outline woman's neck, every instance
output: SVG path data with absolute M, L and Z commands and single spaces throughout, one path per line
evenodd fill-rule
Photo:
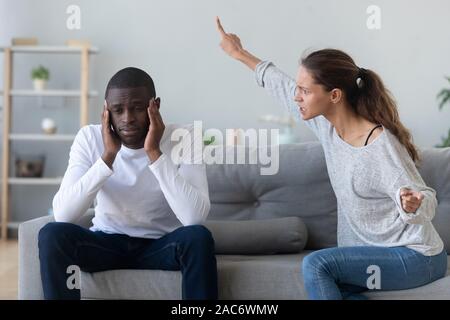
M 335 128 L 337 133 L 342 139 L 347 140 L 351 140 L 363 135 L 364 135 L 373 128 L 375 124 L 355 113 L 352 109 L 350 105 L 346 104 L 337 104 L 331 111 L 324 115 L 327 120 L 330 121 Z

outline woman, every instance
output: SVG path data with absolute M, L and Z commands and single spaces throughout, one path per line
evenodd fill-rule
M 333 49 L 318 50 L 302 59 L 295 81 L 283 73 L 270 62 L 261 60 L 243 49 L 239 38 L 233 34 L 226 33 L 217 17 L 217 27 L 222 37 L 221 46 L 228 55 L 242 62 L 256 72 L 257 82 L 277 98 L 294 114 L 301 117 L 322 143 L 331 183 L 337 198 L 338 216 L 338 247 L 319 250 L 306 256 L 302 265 L 305 286 L 309 299 L 365 299 L 360 293 L 369 289 L 392 290 L 407 289 L 424 285 L 445 276 L 447 265 L 447 256 L 441 239 L 431 222 L 434 216 L 437 203 L 434 190 L 426 186 L 414 165 L 420 159 L 408 130 L 401 124 L 395 102 L 375 72 L 358 67 L 347 53 Z

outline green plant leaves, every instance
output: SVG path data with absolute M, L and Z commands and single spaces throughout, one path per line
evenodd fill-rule
M 215 138 L 213 135 L 209 140 L 205 139 L 204 140 L 204 145 L 208 145 L 212 144 L 215 140 Z
M 439 110 L 442 110 L 443 106 L 448 102 L 450 101 L 450 89 L 443 89 L 438 93 L 437 97 L 440 101 L 439 106 Z
M 443 106 L 447 103 L 450 103 L 450 89 L 446 88 L 444 88 L 438 93 L 437 98 L 439 101 L 439 110 L 442 110 Z M 436 147 L 440 147 L 442 148 L 446 147 L 450 147 L 450 129 L 449 129 L 447 137 L 443 137 L 442 139 L 442 143 L 440 145 L 436 145 Z M 450 77 L 445 77 L 449 83 L 450 83 Z
M 438 145 L 436 145 L 436 147 L 441 148 L 450 147 L 450 129 L 449 129 L 447 137 L 443 137 L 442 139 L 442 143 Z
M 39 65 L 39 67 L 32 69 L 31 76 L 33 80 L 36 79 L 48 80 L 49 78 L 49 70 L 41 65 Z

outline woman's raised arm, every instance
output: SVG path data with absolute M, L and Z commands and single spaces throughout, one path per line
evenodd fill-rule
M 230 33 L 226 33 L 220 21 L 219 17 L 216 17 L 216 22 L 218 31 L 222 37 L 220 45 L 222 48 L 228 55 L 237 60 L 240 61 L 249 67 L 250 69 L 255 70 L 258 64 L 261 60 L 247 51 L 243 48 L 239 37 L 237 35 Z

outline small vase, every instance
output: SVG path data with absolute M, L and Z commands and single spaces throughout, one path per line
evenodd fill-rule
M 46 87 L 47 81 L 43 79 L 34 79 L 33 81 L 34 89 L 37 91 L 41 91 L 45 89 Z
M 42 130 L 47 134 L 54 134 L 56 131 L 56 125 L 54 120 L 50 118 L 44 118 L 41 123 Z

